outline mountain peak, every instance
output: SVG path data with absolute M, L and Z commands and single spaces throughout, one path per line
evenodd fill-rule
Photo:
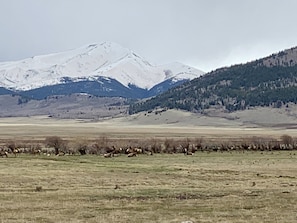
M 192 79 L 201 75 L 204 72 L 189 67 L 185 65 L 181 66 L 173 66 L 169 65 L 155 66 L 131 50 L 116 43 L 105 41 L 107 42 L 89 44 L 76 49 L 69 50 L 63 52 L 37 56 L 19 61 L 12 62 L 0 63 L 0 87 L 22 91 L 35 89 L 40 87 L 54 85 L 64 83 L 65 80 L 76 82 L 83 80 L 96 80 L 100 77 L 112 78 L 116 80 L 126 87 L 133 86 L 144 89 L 150 89 L 170 77 L 165 74 L 164 70 L 171 70 L 173 77 L 181 73 L 187 74 L 185 79 Z

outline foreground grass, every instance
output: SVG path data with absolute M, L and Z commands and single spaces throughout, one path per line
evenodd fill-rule
M 292 152 L 223 153 L 197 153 L 193 156 L 186 156 L 178 154 L 146 156 L 146 155 L 130 158 L 123 156 L 108 159 L 98 156 L 76 156 L 54 157 L 21 155 L 15 158 L 0 158 L 0 222 L 169 222 L 180 222 L 188 220 L 195 222 L 297 222 L 297 155 Z

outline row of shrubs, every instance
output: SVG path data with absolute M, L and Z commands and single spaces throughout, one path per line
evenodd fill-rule
M 82 155 L 91 154 L 97 155 L 110 154 L 110 156 L 117 154 L 139 154 L 143 153 L 147 154 L 160 153 L 177 153 L 192 154 L 198 151 L 205 151 L 209 152 L 216 151 L 240 151 L 251 150 L 255 151 L 259 150 L 263 151 L 284 150 L 297 150 L 297 140 L 288 135 L 282 135 L 279 139 L 255 137 L 244 139 L 223 139 L 219 141 L 217 140 L 197 138 L 173 139 L 174 138 L 158 139 L 159 138 L 120 140 L 122 139 L 110 139 L 106 137 L 101 137 L 96 140 L 90 140 L 83 138 L 78 138 L 72 141 L 63 139 L 58 136 L 51 136 L 40 142 L 16 142 L 18 141 L 1 142 L 0 147 L 0 152 L 37 154 L 48 154 L 63 155 L 67 154 L 72 155 L 78 154 Z

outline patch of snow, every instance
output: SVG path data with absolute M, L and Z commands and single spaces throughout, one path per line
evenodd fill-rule
M 122 47 L 115 43 L 105 42 L 100 44 L 92 44 L 64 52 L 37 56 L 18 61 L 10 62 L 4 62 L 0 63 L 0 86 L 11 89 L 20 90 L 29 90 L 49 85 L 62 84 L 66 77 L 73 81 L 88 80 L 98 80 L 99 76 L 115 79 L 125 86 L 134 85 L 140 88 L 149 89 L 166 80 L 172 78 L 177 80 L 184 79 L 192 79 L 201 75 L 203 72 L 194 68 L 185 65 L 180 63 L 175 63 L 158 66 L 154 66 L 150 63 L 129 49 Z

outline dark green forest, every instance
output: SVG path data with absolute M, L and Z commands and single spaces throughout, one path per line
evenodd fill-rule
M 296 51 L 290 50 L 262 59 L 245 64 L 237 65 L 225 68 L 218 69 L 193 80 L 148 100 L 132 104 L 130 107 L 130 114 L 136 113 L 142 111 L 147 111 L 157 108 L 180 109 L 195 112 L 200 112 L 213 107 L 218 108 L 223 108 L 230 112 L 238 110 L 242 110 L 256 106 L 267 106 L 280 107 L 289 102 L 297 103 L 297 64 L 291 59 L 287 63 L 284 59 L 291 58 L 288 53 Z M 269 60 L 269 65 L 266 64 Z

